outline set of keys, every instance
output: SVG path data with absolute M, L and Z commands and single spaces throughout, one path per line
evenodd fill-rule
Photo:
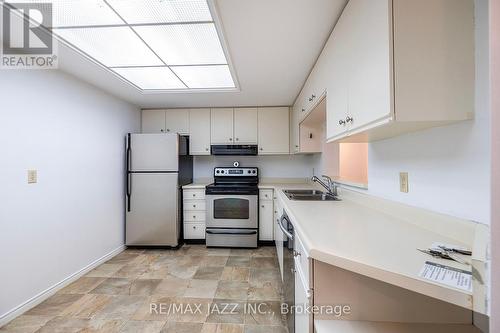
M 473 254 L 470 250 L 458 247 L 443 245 L 445 244 L 440 244 L 434 245 L 427 249 L 416 249 L 434 257 L 448 260 L 452 260 L 465 265 L 470 265 L 470 263 L 462 259 L 459 255 L 471 256 Z

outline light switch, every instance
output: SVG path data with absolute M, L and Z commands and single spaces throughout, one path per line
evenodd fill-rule
M 406 172 L 400 172 L 400 192 L 407 193 L 409 192 L 408 173 Z
M 37 170 L 28 170 L 28 184 L 32 184 L 37 183 Z

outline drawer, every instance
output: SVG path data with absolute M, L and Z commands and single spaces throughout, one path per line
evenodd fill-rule
M 309 259 L 308 254 L 305 249 L 300 239 L 297 234 L 296 232 L 295 234 L 294 245 L 294 250 L 295 250 L 294 254 L 296 262 L 297 267 L 295 268 L 301 273 L 305 283 L 308 287 L 310 284 L 309 277 Z
M 183 207 L 184 210 L 191 211 L 205 211 L 206 209 L 206 204 L 205 200 L 184 200 Z
M 273 200 L 273 190 L 260 190 L 259 193 L 259 200 Z
M 205 190 L 203 189 L 190 189 L 188 190 L 184 190 L 183 195 L 184 200 L 205 200 Z
M 183 217 L 184 221 L 191 222 L 204 222 L 206 218 L 206 212 L 204 211 L 189 211 L 185 210 L 183 213 Z
M 205 239 L 205 223 L 184 223 L 184 239 Z

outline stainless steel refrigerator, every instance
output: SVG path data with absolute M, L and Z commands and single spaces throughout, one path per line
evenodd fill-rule
M 182 186 L 192 182 L 193 164 L 192 156 L 189 155 L 189 137 L 176 134 L 127 134 L 126 155 L 127 173 L 126 182 L 126 245 L 133 246 L 169 246 L 174 247 L 179 244 L 182 216 Z

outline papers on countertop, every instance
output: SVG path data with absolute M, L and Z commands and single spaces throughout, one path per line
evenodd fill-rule
M 459 289 L 470 292 L 472 292 L 472 273 L 467 271 L 431 262 L 426 261 L 419 275 L 422 278 L 434 282 L 442 284 Z

